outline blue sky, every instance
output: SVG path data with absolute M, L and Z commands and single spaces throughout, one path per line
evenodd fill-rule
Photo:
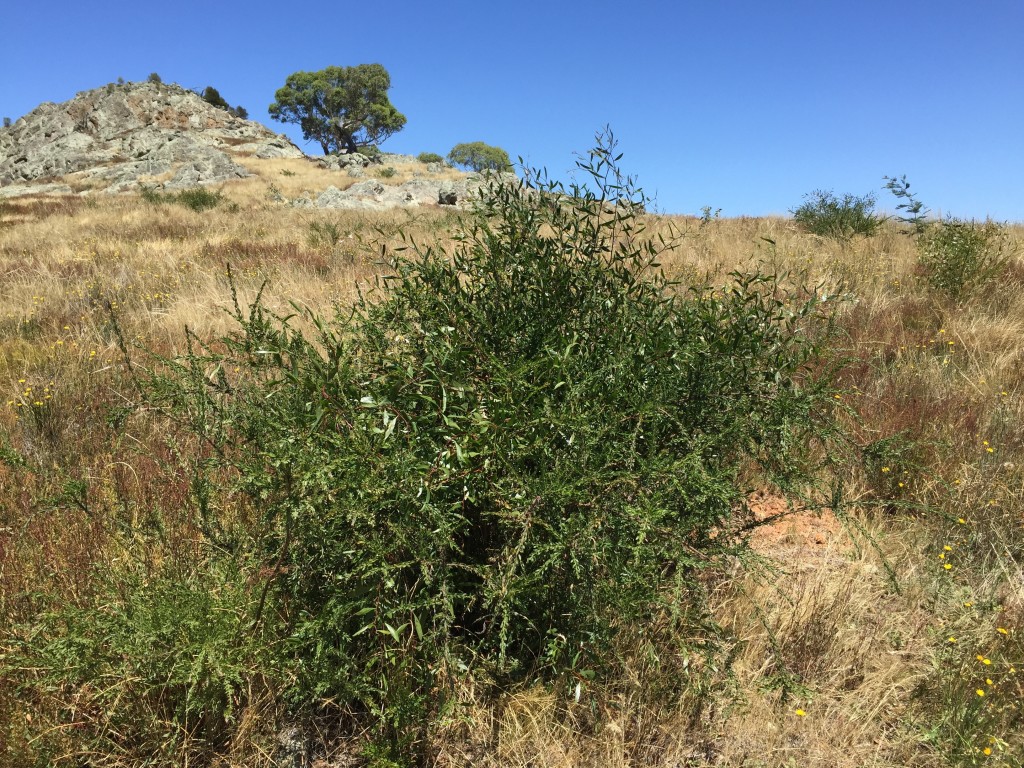
M 9 1 L 0 16 L 5 33 L 0 53 L 0 114 L 17 119 L 43 101 L 62 101 L 117 79 L 142 80 L 152 71 L 189 88 L 215 85 L 228 102 L 247 107 L 251 117 L 292 135 L 312 155 L 320 150 L 266 115 L 275 91 L 292 71 L 380 62 L 392 74 L 391 102 L 408 117 L 407 127 L 382 147 L 395 153 L 446 152 L 459 141 L 486 141 L 561 177 L 606 123 L 616 132 L 625 167 L 667 213 L 696 213 L 707 204 L 730 216 L 784 213 L 815 188 L 860 194 L 876 191 L 882 208 L 894 206 L 881 188 L 884 175 L 905 174 L 932 210 L 967 217 L 1024 220 L 1024 0 L 789 1 L 735 0 L 693 2 L 520 0 L 514 3 L 396 1 L 377 4 L 250 2 L 52 2 L 33 4 Z

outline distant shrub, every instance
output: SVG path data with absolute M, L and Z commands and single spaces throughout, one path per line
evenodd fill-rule
M 331 248 L 335 247 L 341 240 L 344 236 L 344 231 L 338 223 L 332 221 L 320 220 L 313 220 L 308 223 L 308 229 L 307 240 L 310 246 L 314 248 L 320 248 L 324 247 Z
M 491 146 L 481 142 L 459 143 L 449 152 L 447 160 L 453 165 L 479 172 L 488 170 L 493 171 L 511 171 L 512 165 L 507 152 L 499 147 Z
M 175 201 L 194 211 L 198 212 L 216 207 L 224 201 L 224 197 L 221 193 L 202 187 L 197 187 L 190 189 L 183 190 L 172 196 Z
M 382 154 L 382 152 L 377 145 L 366 145 L 357 147 L 357 153 L 373 160 L 379 159 Z
M 397 172 L 395 168 L 391 166 L 387 166 L 382 168 L 377 171 L 377 176 L 383 178 L 391 178 L 396 176 Z
M 436 153 L 430 152 L 422 152 L 417 156 L 417 160 L 423 164 L 438 163 L 444 163 L 444 157 Z
M 198 212 L 216 207 L 225 201 L 225 197 L 219 192 L 213 191 L 203 187 L 197 187 L 180 191 L 175 193 L 161 193 L 152 187 L 142 186 L 140 190 L 140 197 L 149 204 L 162 204 L 166 202 L 174 202 Z
M 856 235 L 870 236 L 876 232 L 885 218 L 874 214 L 875 196 L 869 193 L 861 197 L 847 194 L 840 198 L 830 191 L 817 190 L 804 196 L 804 203 L 792 211 L 796 223 L 809 233 L 840 240 L 846 240 Z
M 147 203 L 153 205 L 158 205 L 165 202 L 164 196 L 152 186 L 141 185 L 139 191 L 140 197 Z
M 1004 227 L 992 221 L 981 223 L 953 218 L 946 218 L 925 228 L 918 241 L 919 263 L 926 278 L 932 287 L 959 301 L 1002 273 L 1012 255 L 1011 244 Z
M 148 75 L 147 82 L 154 84 L 161 84 L 162 80 L 159 74 L 155 72 L 153 72 Z
M 4 117 L 3 120 L 3 126 L 4 128 L 8 128 L 12 125 L 12 121 L 10 117 Z
M 211 86 L 207 86 L 200 95 L 202 99 L 213 106 L 230 111 L 230 106 L 226 100 L 221 95 L 217 89 Z
M 231 107 L 227 101 L 222 96 L 217 89 L 212 86 L 207 86 L 200 94 L 201 98 L 212 106 L 225 110 L 231 114 L 242 119 L 248 119 L 248 111 L 242 106 Z

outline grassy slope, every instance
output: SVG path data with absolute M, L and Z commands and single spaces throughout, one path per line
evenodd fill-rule
M 677 220 L 687 234 L 664 262 L 667 270 L 683 279 L 764 264 L 800 274 L 850 298 L 842 313 L 848 341 L 837 354 L 853 358 L 844 373 L 851 427 L 867 458 L 848 475 L 849 498 L 862 502 L 845 528 L 829 521 L 778 522 L 755 542 L 769 570 L 739 571 L 716 588 L 716 619 L 736 637 L 732 671 L 722 672 L 699 714 L 658 710 L 644 685 L 625 679 L 600 696 L 604 726 L 594 729 L 586 712 L 564 710 L 545 691 L 527 690 L 492 709 L 471 706 L 466 724 L 455 726 L 439 759 L 452 765 L 489 759 L 503 765 L 640 765 L 821 766 L 989 764 L 1020 765 L 1022 685 L 1015 670 L 1024 663 L 1024 582 L 1021 567 L 1024 509 L 1024 373 L 1020 341 L 1024 328 L 1024 266 L 1016 260 L 1002 280 L 959 306 L 932 294 L 917 275 L 914 243 L 888 226 L 877 236 L 843 245 L 802 234 L 784 219 Z M 269 201 L 271 184 L 291 195 L 336 184 L 336 178 L 294 160 L 252 165 L 262 176 L 226 186 L 222 192 L 239 206 L 196 213 L 171 203 L 153 207 L 134 197 L 16 200 L 0 207 L 0 451 L 13 447 L 28 461 L 24 468 L 0 460 L 0 615 L 12 620 L 43 606 L 17 596 L 46 588 L 71 599 L 89 588 L 89 564 L 118 558 L 96 509 L 109 501 L 143 512 L 149 499 L 188 492 L 160 476 L 159 460 L 130 449 L 146 435 L 120 435 L 108 416 L 122 401 L 121 353 L 108 314 L 114 308 L 126 337 L 165 354 L 183 350 L 185 325 L 207 338 L 231 328 L 225 265 L 230 263 L 245 299 L 266 280 L 269 306 L 345 304 L 377 274 L 380 249 L 402 247 L 400 230 L 420 241 L 443 237 L 459 215 L 430 209 L 375 214 L 294 210 Z M 0 680 L 0 707 L 15 738 L 23 721 L 42 716 L 47 702 L 25 701 Z M 258 765 L 258 721 L 273 719 L 271 706 L 249 712 L 235 741 L 238 760 Z M 0 624 L 0 654 L 9 633 Z

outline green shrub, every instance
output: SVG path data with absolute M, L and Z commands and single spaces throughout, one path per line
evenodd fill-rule
M 377 145 L 364 145 L 357 148 L 357 153 L 369 158 L 372 160 L 379 158 L 383 154 Z
M 142 185 L 140 189 L 140 195 L 145 202 L 154 205 L 158 205 L 167 202 L 175 202 L 198 212 L 216 207 L 225 201 L 225 197 L 220 192 L 212 191 L 203 187 L 197 187 L 176 192 L 166 192 L 162 193 L 153 187 Z
M 153 72 L 148 75 L 147 82 L 154 84 L 162 84 L 162 79 L 158 73 Z
M 224 201 L 224 197 L 220 192 L 212 191 L 203 187 L 197 187 L 191 189 L 183 190 L 174 195 L 173 199 L 177 202 L 194 211 L 198 212 L 216 207 Z
M 209 104 L 216 107 L 226 110 L 230 110 L 230 105 L 222 96 L 216 88 L 212 86 L 207 86 L 201 94 L 201 98 Z
M 645 238 L 637 214 L 644 200 L 615 169 L 611 147 L 598 147 L 580 167 L 594 179 L 597 191 L 551 183 L 537 190 L 497 182 L 486 189 L 474 218 L 451 255 L 424 248 L 395 260 L 383 298 L 331 318 L 304 313 L 315 334 L 306 335 L 256 301 L 245 312 L 235 303 L 240 331 L 209 348 L 197 348 L 147 385 L 154 403 L 190 428 L 206 448 L 188 464 L 218 550 L 262 562 L 272 590 L 262 619 L 282 650 L 277 673 L 296 707 L 327 699 L 365 718 L 390 756 L 424 755 L 432 724 L 447 713 L 453 682 L 471 672 L 483 687 L 547 680 L 578 691 L 615 667 L 617 642 L 658 615 L 681 645 L 710 648 L 700 574 L 737 543 L 730 520 L 748 492 L 741 476 L 801 494 L 814 482 L 821 443 L 831 434 L 831 387 L 818 356 L 831 326 L 813 294 L 792 292 L 773 275 L 738 275 L 723 289 L 701 284 L 681 294 L 657 269 L 660 243 Z M 214 525 L 233 504 L 260 511 L 259 536 Z
M 377 171 L 376 175 L 381 178 L 391 178 L 397 175 L 397 172 L 395 168 L 391 166 L 387 166 L 382 168 Z
M 236 117 L 243 119 L 248 119 L 248 111 L 242 106 L 231 107 L 215 87 L 211 86 L 207 86 L 200 94 L 201 98 L 212 106 L 225 110 Z
M 512 165 L 507 152 L 501 148 L 488 145 L 482 142 L 459 143 L 449 152 L 447 160 L 454 166 L 458 166 L 478 172 L 487 171 L 511 171 Z
M 165 202 L 165 197 L 158 191 L 154 187 L 145 185 L 140 185 L 139 190 L 140 197 L 147 203 L 151 205 L 158 205 Z
M 839 240 L 846 240 L 856 235 L 870 236 L 876 232 L 885 218 L 874 215 L 875 196 L 869 193 L 861 198 L 848 194 L 839 199 L 832 191 L 817 190 L 804 196 L 804 202 L 797 208 L 791 211 L 797 224 L 810 233 Z
M 417 160 L 423 164 L 438 163 L 443 163 L 444 159 L 441 155 L 431 152 L 422 152 L 417 156 Z
M 20 674 L 21 691 L 32 698 L 21 759 L 35 758 L 38 765 L 85 765 L 102 755 L 111 764 L 179 765 L 200 754 L 208 758 L 225 745 L 252 692 L 259 691 L 268 654 L 267 637 L 251 622 L 260 600 L 253 574 L 240 571 L 231 560 L 209 552 L 205 563 L 182 569 L 180 563 L 134 570 L 113 569 L 96 575 L 102 583 L 95 597 L 73 604 L 64 603 L 40 614 L 31 625 L 13 628 L 15 641 L 0 659 L 0 678 Z M 138 540 L 124 543 L 137 548 Z
M 1000 274 L 1005 268 L 1012 254 L 1011 244 L 1004 228 L 991 221 L 981 223 L 948 217 L 925 228 L 918 241 L 919 263 L 926 278 L 933 288 L 944 293 L 954 300 L 961 300 Z
M 343 229 L 338 222 L 323 220 L 313 220 L 308 223 L 308 228 L 307 241 L 312 248 L 333 248 L 341 241 L 345 234 Z

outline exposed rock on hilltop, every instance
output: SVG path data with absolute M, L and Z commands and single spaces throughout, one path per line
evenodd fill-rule
M 518 184 L 518 179 L 513 173 L 484 177 L 478 174 L 462 174 L 456 179 L 443 179 L 414 177 L 399 185 L 386 185 L 375 179 L 361 181 L 343 190 L 331 185 L 318 195 L 296 198 L 289 203 L 294 207 L 363 210 L 385 210 L 393 208 L 413 208 L 425 205 L 433 205 L 466 207 L 476 197 L 481 186 L 490 181 L 506 184 Z M 401 156 L 389 155 L 388 159 L 400 166 Z M 410 158 L 411 163 L 419 163 L 414 158 Z
M 303 152 L 288 140 L 256 122 L 244 120 L 205 102 L 199 95 L 178 86 L 146 82 L 109 86 L 80 93 L 74 98 L 61 104 L 45 103 L 0 132 L 0 188 L 71 175 L 89 185 L 115 192 L 135 187 L 140 179 L 173 173 L 165 188 L 186 187 L 247 176 L 247 170 L 233 161 L 229 153 L 243 153 L 262 158 L 303 156 Z
M 423 164 L 414 156 L 381 153 L 371 158 L 361 154 L 309 158 L 286 137 L 204 101 L 198 94 L 175 85 L 147 82 L 108 86 L 84 92 L 61 104 L 44 103 L 6 129 L 0 127 L 0 198 L 28 195 L 67 195 L 85 191 L 125 192 L 150 184 L 166 189 L 180 189 L 255 175 L 266 181 L 267 175 L 287 172 L 312 181 L 290 202 L 271 182 L 269 199 L 299 207 L 375 210 L 426 205 L 468 206 L 485 179 L 477 174 L 466 174 L 439 164 Z M 266 172 L 250 158 L 303 160 L 286 169 L 268 163 Z M 507 182 L 517 181 L 512 174 L 497 177 Z

